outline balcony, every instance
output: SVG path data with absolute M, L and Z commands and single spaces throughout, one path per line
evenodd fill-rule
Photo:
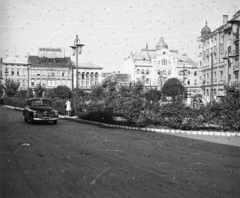
M 239 55 L 239 50 L 238 49 L 236 50 L 232 50 L 231 53 L 230 57 L 234 57 Z
M 239 65 L 233 65 L 233 72 L 235 72 L 239 71 Z

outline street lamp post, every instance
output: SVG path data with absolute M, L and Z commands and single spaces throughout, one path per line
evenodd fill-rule
M 29 71 L 31 67 L 30 65 L 31 64 L 27 65 L 28 75 L 28 84 L 27 89 L 29 89 L 30 77 L 29 78 L 29 74 L 30 76 Z
M 74 41 L 74 45 L 69 47 L 73 48 L 72 49 L 72 53 L 74 57 L 76 53 L 76 88 L 78 88 L 78 54 L 81 54 L 82 50 L 82 47 L 85 45 L 80 43 L 80 38 L 79 40 L 78 35 L 76 35 L 76 39 Z M 72 84 L 72 90 L 73 88 L 73 82 Z M 73 66 L 72 68 L 72 73 L 73 71 Z

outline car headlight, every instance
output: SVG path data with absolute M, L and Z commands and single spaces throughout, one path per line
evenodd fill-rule
M 37 117 L 37 112 L 35 111 L 33 111 L 33 117 Z

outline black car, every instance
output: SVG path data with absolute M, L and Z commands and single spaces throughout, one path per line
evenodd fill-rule
M 30 121 L 33 125 L 36 121 L 53 121 L 53 124 L 57 124 L 58 118 L 58 111 L 54 110 L 53 105 L 52 107 L 52 102 L 50 99 L 42 98 L 32 98 L 27 100 L 26 106 L 23 111 L 24 121 L 26 122 Z

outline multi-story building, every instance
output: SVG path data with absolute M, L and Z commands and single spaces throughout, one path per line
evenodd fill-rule
M 70 57 L 65 57 L 64 50 L 60 48 L 39 48 L 39 51 L 38 56 L 35 56 L 29 55 L 28 59 L 28 63 L 30 64 L 28 79 L 29 77 L 29 85 L 32 89 L 38 85 L 40 85 L 46 88 L 53 88 L 62 85 L 68 86 L 71 90 L 72 86 L 72 66 Z
M 198 75 L 198 68 L 196 63 L 185 54 L 180 55 L 177 50 L 169 50 L 167 45 L 162 37 L 158 42 L 155 49 L 148 49 L 148 44 L 145 49 L 142 49 L 140 53 L 131 53 L 124 61 L 124 73 L 130 74 L 133 81 L 141 81 L 144 83 L 145 87 L 149 87 L 161 89 L 161 88 L 168 78 L 177 78 L 182 81 L 185 86 L 188 90 L 191 95 L 193 95 L 199 92 Z
M 223 24 L 219 27 L 213 31 L 207 26 L 207 21 L 205 27 L 203 27 L 201 31 L 201 35 L 198 39 L 199 46 L 199 50 L 198 54 L 199 60 L 198 64 L 200 73 L 199 78 L 201 88 L 203 97 L 207 103 L 210 101 L 224 95 L 224 85 L 236 85 L 237 88 L 240 88 L 239 73 L 239 44 L 240 10 L 231 18 L 233 19 L 229 20 L 227 15 L 223 15 Z
M 6 79 L 10 79 L 20 83 L 20 85 L 19 89 L 22 90 L 26 90 L 28 86 L 28 71 L 29 65 L 27 56 L 25 57 L 21 57 L 15 56 L 17 57 L 7 57 L 3 59 L 2 66 L 2 74 L 3 80 L 1 81 L 5 82 Z

